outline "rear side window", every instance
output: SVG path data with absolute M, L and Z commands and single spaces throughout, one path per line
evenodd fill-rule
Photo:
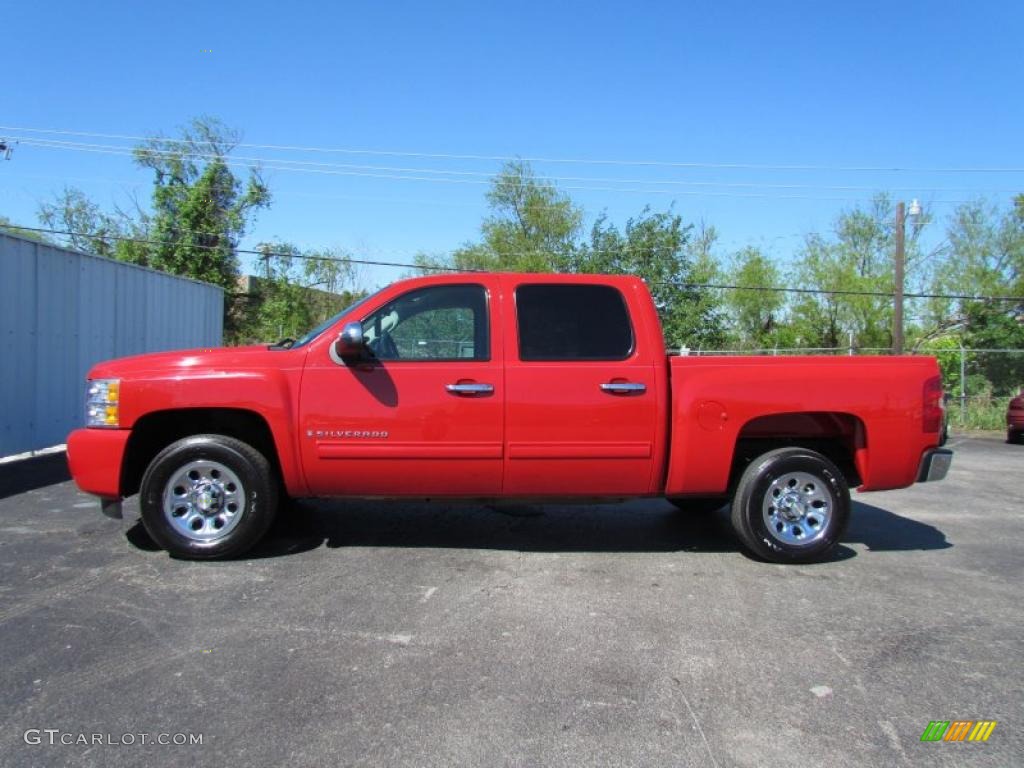
M 631 355 L 634 343 L 633 331 L 624 299 L 618 290 L 609 285 L 522 285 L 516 289 L 516 300 L 520 359 L 524 361 L 623 360 Z

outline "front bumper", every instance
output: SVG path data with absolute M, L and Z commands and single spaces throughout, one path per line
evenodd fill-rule
M 953 450 L 941 448 L 927 450 L 922 457 L 916 482 L 938 481 L 945 478 L 951 465 L 953 454 Z
M 67 439 L 67 454 L 69 467 L 73 478 L 81 491 L 99 496 L 104 513 L 114 517 L 119 508 L 115 503 L 121 500 L 121 470 L 130 430 L 87 428 L 73 431 Z

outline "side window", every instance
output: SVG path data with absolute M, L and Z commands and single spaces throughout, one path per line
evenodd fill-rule
M 634 336 L 625 302 L 620 292 L 611 286 L 574 284 L 554 285 L 522 285 L 516 289 L 516 301 L 520 359 L 524 361 L 603 360 L 625 360 L 633 352 Z
M 379 309 L 363 321 L 363 333 L 372 352 L 380 360 L 423 361 L 430 360 L 489 360 L 489 327 L 486 289 L 481 285 L 459 284 L 418 289 L 400 296 Z

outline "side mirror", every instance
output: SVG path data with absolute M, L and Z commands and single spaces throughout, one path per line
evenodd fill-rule
M 363 357 L 366 351 L 366 346 L 362 330 L 362 325 L 357 322 L 352 322 L 345 324 L 335 343 L 335 352 L 338 357 L 344 359 L 359 358 Z

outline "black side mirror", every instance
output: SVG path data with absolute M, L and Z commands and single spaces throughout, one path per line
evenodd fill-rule
M 361 323 L 355 322 L 346 323 L 335 343 L 335 351 L 337 356 L 342 359 L 359 359 L 365 356 L 366 346 Z

